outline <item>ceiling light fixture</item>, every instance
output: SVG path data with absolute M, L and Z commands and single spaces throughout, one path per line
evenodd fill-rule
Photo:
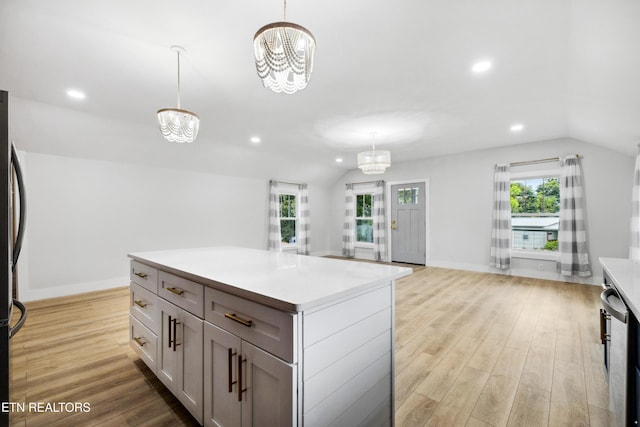
M 171 142 L 175 142 L 182 143 L 186 142 L 191 143 L 196 139 L 199 128 L 199 119 L 198 115 L 190 111 L 186 110 L 180 108 L 180 54 L 185 52 L 184 48 L 180 46 L 171 46 L 171 49 L 177 53 L 177 63 L 178 67 L 177 80 L 177 108 L 166 108 L 158 110 L 157 116 L 160 129 L 165 139 Z
M 510 131 L 514 133 L 522 131 L 524 129 L 524 125 L 519 123 L 518 124 L 514 124 L 510 127 Z
M 254 37 L 254 51 L 257 74 L 262 80 L 264 87 L 268 88 L 277 93 L 292 94 L 306 87 L 309 81 L 312 72 L 315 47 L 315 40 L 310 31 L 303 27 L 294 23 L 286 22 L 286 0 L 284 0 L 284 17 L 282 22 L 276 22 L 265 25 L 257 31 Z
M 371 150 L 358 153 L 357 158 L 358 166 L 364 174 L 380 174 L 384 173 L 386 168 L 390 166 L 391 162 L 391 158 L 390 151 L 384 150 L 375 150 L 375 140 L 376 132 L 372 132 L 372 137 L 373 141 Z
M 262 141 L 261 140 L 259 137 L 255 136 L 254 136 L 250 138 L 250 142 L 253 144 L 258 144 Z
M 485 60 L 475 63 L 472 67 L 472 71 L 475 73 L 482 73 L 487 71 L 492 68 L 492 64 L 489 60 Z

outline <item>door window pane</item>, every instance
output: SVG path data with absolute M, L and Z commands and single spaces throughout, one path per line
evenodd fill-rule
M 398 189 L 397 200 L 399 205 L 414 204 L 419 204 L 419 188 L 417 187 L 410 188 Z

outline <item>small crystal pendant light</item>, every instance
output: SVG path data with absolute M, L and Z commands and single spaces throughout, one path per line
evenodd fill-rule
M 386 168 L 390 166 L 391 162 L 391 158 L 390 151 L 384 150 L 375 150 L 375 137 L 376 133 L 372 131 L 372 137 L 373 141 L 371 150 L 358 153 L 357 158 L 358 167 L 361 169 L 364 174 L 381 174 L 385 172 Z
M 185 52 L 184 48 L 180 46 L 171 46 L 171 49 L 177 53 L 178 76 L 177 83 L 177 108 L 166 108 L 158 110 L 157 115 L 158 121 L 162 134 L 168 141 L 182 143 L 186 142 L 191 143 L 196 139 L 199 128 L 199 119 L 198 115 L 190 111 L 186 110 L 180 108 L 180 54 Z
M 315 40 L 310 31 L 303 27 L 294 23 L 286 22 L 286 0 L 284 0 L 284 17 L 282 22 L 276 22 L 265 25 L 257 31 L 254 37 L 254 51 L 257 74 L 262 80 L 264 86 L 277 93 L 292 94 L 306 87 L 309 81 L 313 67 L 313 60 L 315 49 Z

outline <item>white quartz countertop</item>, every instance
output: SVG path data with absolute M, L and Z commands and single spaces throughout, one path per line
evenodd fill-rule
M 360 293 L 368 289 L 411 274 L 413 270 L 409 268 L 362 262 L 350 261 L 234 247 L 212 247 L 204 248 L 130 253 L 128 257 L 143 263 L 238 296 L 244 297 L 282 310 L 300 312 L 319 305 Z
M 616 288 L 621 295 L 625 302 L 637 319 L 640 319 L 640 262 L 624 258 L 600 258 L 599 261 L 604 270 L 614 283 Z

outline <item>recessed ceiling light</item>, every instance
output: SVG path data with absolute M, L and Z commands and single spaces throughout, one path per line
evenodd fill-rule
M 511 125 L 510 130 L 510 131 L 515 133 L 518 132 L 522 131 L 524 129 L 524 125 L 519 123 Z
M 483 60 L 476 63 L 472 66 L 472 71 L 475 73 L 482 73 L 487 71 L 492 68 L 492 64 L 491 62 L 487 60 Z
M 336 163 L 341 163 L 343 162 L 343 158 L 339 157 L 338 157 L 335 159 Z
M 250 142 L 253 144 L 258 144 L 262 141 L 261 140 L 259 137 L 255 136 L 254 136 L 250 138 Z
M 85 93 L 81 91 L 74 89 L 70 89 L 66 92 L 69 97 L 76 99 L 85 99 L 86 97 Z

